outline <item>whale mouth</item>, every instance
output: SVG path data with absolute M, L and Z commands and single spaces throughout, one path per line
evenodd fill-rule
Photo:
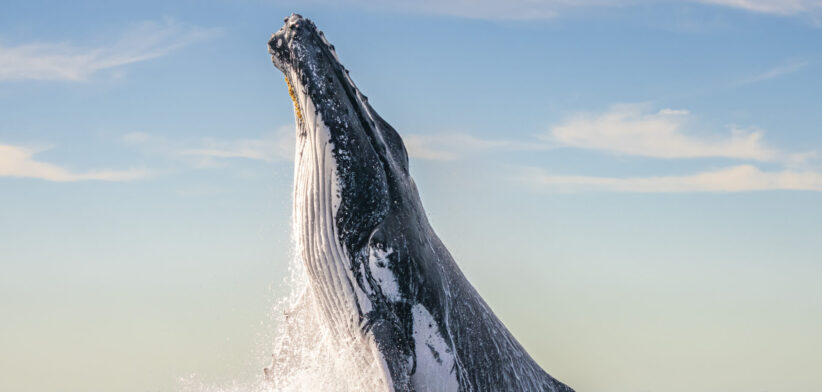
M 287 76 L 285 76 L 285 80 L 287 84 L 288 88 L 288 92 L 291 99 L 293 103 L 296 117 L 298 121 L 303 121 L 302 111 L 298 102 L 296 94 L 293 85 Z
M 275 33 L 271 37 L 268 42 L 268 51 L 275 67 L 283 73 L 289 96 L 292 100 L 299 138 L 304 137 L 308 131 L 303 113 L 307 102 L 305 76 L 300 76 L 307 74 L 294 55 L 295 51 L 291 49 L 296 45 L 301 45 L 297 51 L 306 52 L 305 44 L 315 40 L 304 37 L 312 35 L 315 29 L 310 21 L 302 18 L 299 14 L 294 14 L 284 19 L 285 24 Z M 296 35 L 303 35 L 302 39 Z

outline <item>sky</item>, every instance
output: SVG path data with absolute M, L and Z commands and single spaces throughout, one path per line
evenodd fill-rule
M 806 0 L 427 1 L 147 1 L 132 2 L 72 1 L 13 1 L 0 12 L 0 351 L 0 391 L 177 391 L 189 380 L 224 386 L 259 374 L 267 363 L 273 332 L 272 307 L 289 289 L 283 283 L 291 257 L 290 224 L 294 114 L 281 73 L 272 67 L 265 43 L 292 11 L 310 18 L 323 30 L 369 102 L 402 134 L 411 155 L 411 169 L 432 224 L 472 283 L 534 358 L 553 375 L 578 390 L 599 392 L 756 391 L 816 391 L 822 389 L 818 369 L 822 356 L 822 138 L 822 1 Z

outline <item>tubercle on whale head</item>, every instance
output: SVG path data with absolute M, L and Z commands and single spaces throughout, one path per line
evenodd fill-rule
M 333 46 L 326 41 L 322 32 L 318 30 L 312 21 L 296 13 L 286 18 L 284 26 L 271 36 L 268 42 L 268 49 L 275 67 L 279 69 L 285 75 L 290 94 L 297 105 L 295 109 L 303 110 L 295 94 L 305 94 L 312 98 L 321 93 L 339 77 L 335 75 L 339 69 L 344 69 L 337 59 Z
M 300 14 L 293 14 L 284 19 L 285 25 L 272 35 L 268 42 L 268 50 L 272 57 L 273 64 L 284 73 L 288 73 L 293 65 L 290 50 L 290 43 L 295 37 L 299 30 L 306 31 L 305 24 L 307 20 L 301 25 L 300 22 L 305 21 Z

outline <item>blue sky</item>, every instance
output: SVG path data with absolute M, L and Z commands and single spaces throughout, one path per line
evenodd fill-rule
M 554 375 L 582 391 L 819 390 L 814 364 L 822 362 L 822 290 L 817 285 L 822 272 L 822 131 L 822 2 L 801 0 L 583 1 L 570 5 L 562 1 L 315 1 L 307 2 L 17 2 L 5 5 L 0 19 L 0 310 L 5 315 L 0 331 L 2 391 L 163 391 L 180 389 L 180 377 L 218 385 L 259 375 L 270 347 L 272 303 L 288 289 L 282 286 L 291 254 L 288 225 L 291 205 L 293 112 L 281 74 L 272 66 L 264 44 L 291 11 L 311 18 L 324 31 L 372 105 L 403 135 L 411 155 L 411 167 L 433 224 L 471 281 L 536 359 Z

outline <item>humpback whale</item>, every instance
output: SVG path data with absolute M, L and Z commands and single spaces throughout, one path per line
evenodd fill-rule
M 331 326 L 333 338 L 355 348 L 346 352 L 351 361 L 374 367 L 376 379 L 362 389 L 393 391 L 535 391 L 574 392 L 571 388 L 553 378 L 532 359 L 466 279 L 428 221 L 409 169 L 408 153 L 396 130 L 378 115 L 341 64 L 333 46 L 310 20 L 293 13 L 267 43 L 274 66 L 283 72 L 294 107 L 297 137 L 295 156 L 292 228 L 298 257 L 303 261 L 308 281 L 306 291 L 317 303 L 317 321 Z

